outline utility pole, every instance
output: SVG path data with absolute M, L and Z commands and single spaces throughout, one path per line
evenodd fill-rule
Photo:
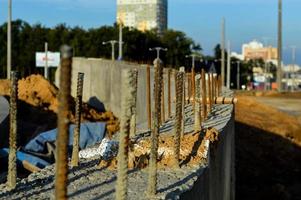
M 230 75 L 231 67 L 231 50 L 230 41 L 228 41 L 228 49 L 227 64 L 227 83 L 226 85 L 229 90 L 230 88 L 230 77 L 231 73 Z
M 157 53 L 157 59 L 160 59 L 160 51 L 165 51 L 169 50 L 166 48 L 159 47 L 155 47 L 153 48 L 149 48 L 149 51 L 156 51 Z
M 240 90 L 240 61 L 237 61 L 237 90 Z
M 48 44 L 49 43 L 45 42 L 45 64 L 44 75 L 45 79 L 48 79 Z
M 278 57 L 277 68 L 278 66 L 277 75 L 277 81 L 278 91 L 281 92 L 282 90 L 282 0 L 278 0 Z
M 225 84 L 225 18 L 223 18 L 222 21 L 221 39 L 221 74 L 222 86 L 226 85 Z
M 109 41 L 101 43 L 104 45 L 109 44 L 111 44 L 112 49 L 111 56 L 112 61 L 116 60 L 115 59 L 115 44 L 119 42 L 115 40 L 111 40 Z
M 7 79 L 10 79 L 11 70 L 12 66 L 11 59 L 11 38 L 12 40 L 11 35 L 11 29 L 12 13 L 12 0 L 8 0 L 8 14 L 7 31 Z
M 123 58 L 123 26 L 121 21 L 120 20 L 119 27 L 119 53 L 118 60 L 120 60 L 120 62 Z
M 294 92 L 295 82 L 295 75 L 296 75 L 295 71 L 295 67 L 296 53 L 296 46 L 291 46 L 292 52 L 292 69 L 291 73 L 292 83 L 291 92 Z

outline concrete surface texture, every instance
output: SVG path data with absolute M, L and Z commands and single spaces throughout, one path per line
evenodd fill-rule
M 5 120 L 9 113 L 9 104 L 8 102 L 4 97 L 0 96 L 0 123 L 1 125 L 4 120 Z
M 141 130 L 145 130 L 147 126 L 147 99 L 146 89 L 147 87 L 146 72 L 147 65 L 131 64 L 124 62 L 90 58 L 73 58 L 72 79 L 72 95 L 75 97 L 76 93 L 77 73 L 81 72 L 85 73 L 83 96 L 83 101 L 89 102 L 89 104 L 100 109 L 103 108 L 114 113 L 118 117 L 120 117 L 121 109 L 121 75 L 122 69 L 129 68 L 136 69 L 138 70 L 137 113 L 137 128 Z M 168 98 L 167 94 L 168 88 L 168 69 L 164 69 L 164 96 L 165 118 L 168 119 Z M 173 71 L 171 78 L 171 91 L 172 101 L 175 98 L 174 73 Z M 154 71 L 152 65 L 150 74 L 151 84 L 151 98 L 153 95 L 153 77 Z M 59 86 L 59 71 L 57 69 L 55 85 Z M 175 106 L 173 101 L 172 106 L 172 110 L 174 110 Z
M 210 143 L 205 139 L 208 145 L 205 145 L 204 154 L 204 160 L 196 165 L 192 166 L 183 166 L 179 169 L 171 169 L 167 168 L 158 170 L 158 192 L 157 199 L 218 200 L 230 200 L 235 199 L 235 195 L 234 148 L 234 118 L 232 105 L 214 105 L 212 113 L 202 125 L 204 128 L 215 127 L 220 133 L 217 143 Z M 105 168 L 97 169 L 98 158 L 94 158 L 90 160 L 81 160 L 81 165 L 77 168 L 69 170 L 68 193 L 69 199 L 115 199 L 116 172 Z M 54 199 L 54 166 L 50 166 L 40 172 L 31 174 L 28 178 L 18 181 L 17 190 L 8 192 L 5 185 L 0 185 L 0 199 L 18 199 L 22 198 L 29 199 Z M 129 171 L 128 195 L 128 199 L 147 199 L 145 193 L 147 186 L 147 177 L 148 171 L 147 168 L 141 170 L 137 169 Z M 186 106 L 185 115 L 185 133 L 191 133 L 194 128 L 194 118 L 192 110 L 192 106 Z M 174 120 L 173 118 L 164 123 L 160 130 L 160 134 L 171 134 L 174 126 Z M 136 137 L 144 138 L 149 136 L 149 132 L 140 132 Z

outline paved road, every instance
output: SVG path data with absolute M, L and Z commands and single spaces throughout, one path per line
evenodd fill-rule
M 4 97 L 0 96 L 0 125 L 5 118 L 6 118 L 9 113 L 9 104 L 8 102 Z
M 261 102 L 265 104 L 269 105 L 278 109 L 279 110 L 287 113 L 294 116 L 301 116 L 301 99 L 283 98 L 265 97 L 257 97 L 256 99 Z

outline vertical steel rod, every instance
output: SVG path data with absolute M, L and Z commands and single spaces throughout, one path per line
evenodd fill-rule
M 67 199 L 67 187 L 68 165 L 68 148 L 69 132 L 70 116 L 71 110 L 70 112 L 71 84 L 71 74 L 72 62 L 73 50 L 70 46 L 64 45 L 61 48 L 61 58 L 60 81 L 59 103 L 58 116 L 58 131 L 56 143 L 57 148 L 56 149 L 56 159 L 55 190 L 55 199 L 61 200 L 62 199 Z
M 14 71 L 12 71 L 10 75 L 11 80 L 10 101 L 10 125 L 9 144 L 9 148 L 8 167 L 8 171 L 7 184 L 10 189 L 14 189 L 16 187 L 17 173 L 17 161 L 16 157 L 17 151 L 17 110 L 18 90 L 18 73 Z
M 152 122 L 151 117 L 151 90 L 150 75 L 150 66 L 148 65 L 146 69 L 146 74 L 147 86 L 146 90 L 147 106 L 148 122 L 148 129 L 151 129 L 151 120 Z
M 196 132 L 200 131 L 201 127 L 200 112 L 200 103 L 199 101 L 195 101 L 194 106 L 194 111 L 195 109 L 194 116 L 195 121 L 194 124 L 194 131 Z M 195 88 L 196 86 L 195 95 L 195 99 L 200 99 L 200 88 L 201 74 L 200 76 L 199 74 L 195 76 Z
M 153 123 L 153 129 L 151 135 L 151 143 L 152 141 L 151 147 L 150 162 L 149 166 L 148 183 L 148 188 L 147 192 L 149 196 L 153 196 L 156 194 L 157 182 L 157 167 L 158 145 L 159 133 L 159 129 L 161 106 L 161 99 L 163 71 L 162 62 L 159 58 L 154 61 L 155 68 L 154 95 L 154 102 Z
M 117 180 L 116 191 L 116 200 L 123 200 L 127 199 L 127 183 L 128 161 L 128 154 L 129 136 L 131 125 L 131 120 L 133 113 L 133 109 L 136 105 L 136 99 L 137 87 L 136 89 L 138 72 L 139 71 L 135 70 L 126 69 L 122 71 L 122 87 L 121 100 L 122 98 L 121 113 L 120 134 L 119 139 L 118 162 Z
M 208 80 L 207 78 L 208 95 L 209 100 L 208 111 L 209 115 L 211 112 L 212 106 L 211 108 L 212 104 L 212 98 L 211 94 L 212 96 L 211 83 L 211 77 L 209 73 L 207 75 Z
M 162 92 L 161 96 L 162 94 L 161 103 L 161 121 L 160 125 L 162 125 L 165 121 L 165 83 L 164 78 L 164 74 L 163 72 L 162 84 L 161 82 L 162 86 L 162 91 L 160 92 Z
M 207 120 L 207 97 L 206 82 L 207 84 L 205 71 L 206 70 L 202 69 L 201 80 L 202 78 L 202 94 L 203 110 L 202 108 L 203 114 L 203 122 L 206 118 Z
M 82 105 L 83 86 L 84 78 L 84 73 L 80 73 L 79 71 L 78 75 L 77 84 L 76 106 L 75 111 L 75 120 L 76 125 L 74 129 L 73 140 L 73 146 L 72 153 L 71 166 L 74 167 L 78 166 L 79 162 L 79 150 L 80 132 L 81 119 Z
M 171 115 L 171 75 L 172 69 L 169 69 L 168 72 L 168 116 L 170 119 Z
M 177 73 L 176 82 L 176 114 L 175 119 L 174 134 L 174 143 L 175 141 L 174 149 L 175 161 L 174 159 L 175 165 L 175 167 L 178 168 L 180 167 L 180 150 L 181 138 L 182 114 L 182 110 L 183 92 L 183 80 L 184 76 L 183 72 L 179 72 Z
M 133 84 L 134 84 L 133 86 L 135 90 L 134 91 L 134 99 L 133 99 L 134 101 L 133 106 L 131 110 L 132 110 L 132 113 L 130 125 L 130 136 L 135 136 L 136 134 L 136 128 L 137 108 L 136 109 L 137 102 L 137 98 L 138 82 L 138 71 L 136 68 L 134 71 L 133 69 L 134 80 Z
M 185 67 L 181 67 L 179 71 L 183 74 L 182 84 L 183 86 L 182 85 L 183 90 L 182 101 L 182 115 L 181 130 L 181 137 L 183 137 L 185 132 L 185 107 L 186 99 L 185 94 L 186 96 L 185 87 L 185 76 L 186 78 L 185 71 Z M 176 79 L 177 75 L 175 73 L 175 87 L 176 85 Z

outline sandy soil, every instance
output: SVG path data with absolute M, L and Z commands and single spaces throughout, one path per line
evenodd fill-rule
M 298 120 L 299 116 L 291 115 L 282 111 L 275 105 L 270 105 L 259 100 L 263 97 L 275 98 L 279 101 L 285 101 L 289 102 L 288 99 L 297 99 L 301 97 L 299 93 L 293 94 L 278 94 L 273 92 L 269 94 L 260 94 L 256 93 L 238 94 L 238 103 L 236 106 L 236 171 L 237 184 L 236 185 L 237 199 L 269 199 L 294 200 L 301 199 L 301 126 Z
M 20 126 L 20 131 L 22 131 L 22 138 L 21 142 L 26 143 L 28 139 L 33 137 L 40 132 L 51 129 L 56 128 L 57 119 L 56 114 L 58 110 L 58 89 L 53 85 L 46 80 L 43 76 L 39 75 L 33 75 L 19 80 L 18 85 L 19 111 L 18 122 Z M 109 133 L 112 134 L 119 129 L 119 124 L 118 119 L 114 116 L 112 112 L 105 112 L 103 113 L 98 111 L 87 104 L 83 102 L 82 115 L 82 121 L 102 121 L 107 122 L 107 128 Z M 0 80 L 0 95 L 4 96 L 9 98 L 10 88 L 10 82 L 7 80 Z M 71 108 L 73 109 L 71 115 L 71 121 L 74 122 L 75 120 L 74 116 L 75 110 L 75 102 L 73 98 L 71 100 Z

